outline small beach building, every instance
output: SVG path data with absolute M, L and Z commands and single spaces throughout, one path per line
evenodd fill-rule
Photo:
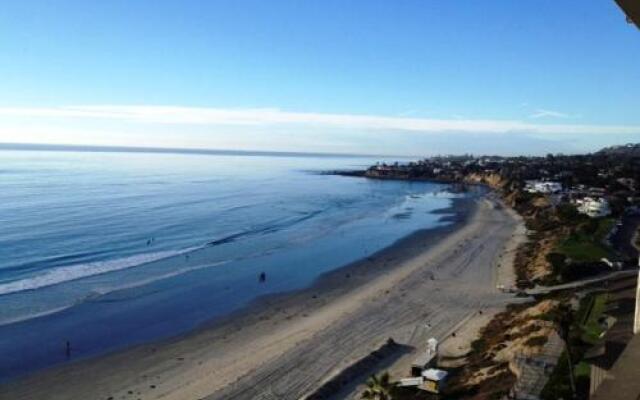
M 437 394 L 441 392 L 446 385 L 446 381 L 449 373 L 446 371 L 432 368 L 423 371 L 422 376 L 424 378 L 424 382 L 421 388 L 426 391 Z
M 403 378 L 398 381 L 398 386 L 401 387 L 417 387 L 423 385 L 425 379 L 422 376 L 418 377 Z

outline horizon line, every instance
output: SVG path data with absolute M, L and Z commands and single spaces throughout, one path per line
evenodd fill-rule
M 288 151 L 268 150 L 246 150 L 205 148 L 201 149 L 195 148 L 165 147 L 132 146 L 112 145 L 95 145 L 40 143 L 0 142 L 0 150 L 31 151 L 35 150 L 42 151 L 58 151 L 62 152 L 66 151 L 87 152 L 111 152 L 116 153 L 121 152 L 159 154 L 189 154 L 212 155 L 246 156 L 303 157 L 339 157 L 362 158 L 415 158 L 420 159 L 425 157 L 423 156 L 371 154 L 347 153 L 321 152 Z

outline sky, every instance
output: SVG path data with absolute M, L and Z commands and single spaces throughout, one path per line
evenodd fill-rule
M 625 16 L 613 0 L 462 1 L 408 0 L 329 0 L 95 1 L 22 1 L 5 2 L 0 9 L 0 142 L 325 152 L 404 155 L 415 156 L 460 153 L 509 155 L 588 152 L 610 145 L 640 141 L 640 30 L 625 22 Z

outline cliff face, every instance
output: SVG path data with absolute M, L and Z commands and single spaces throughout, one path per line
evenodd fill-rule
M 468 183 L 482 183 L 487 185 L 494 189 L 502 189 L 507 183 L 501 175 L 497 173 L 472 173 L 465 176 L 464 181 Z
M 542 353 L 549 338 L 555 334 L 553 323 L 544 319 L 558 309 L 559 302 L 555 300 L 544 300 L 533 303 L 511 304 L 506 310 L 495 315 L 488 324 L 481 329 L 479 337 L 471 345 L 471 350 L 465 357 L 466 364 L 457 372 L 453 376 L 449 383 L 449 392 L 462 395 L 454 398 L 477 399 L 504 398 L 516 382 L 516 378 L 520 372 L 520 365 L 516 360 L 524 355 L 534 356 Z

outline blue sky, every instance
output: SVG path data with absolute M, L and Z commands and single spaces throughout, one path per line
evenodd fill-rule
M 419 155 L 462 152 L 511 154 L 590 151 L 604 145 L 640 140 L 640 31 L 628 23 L 613 0 L 521 1 L 338 0 L 308 1 L 25 1 L 4 3 L 0 17 L 0 142 L 25 142 L 375 153 Z

